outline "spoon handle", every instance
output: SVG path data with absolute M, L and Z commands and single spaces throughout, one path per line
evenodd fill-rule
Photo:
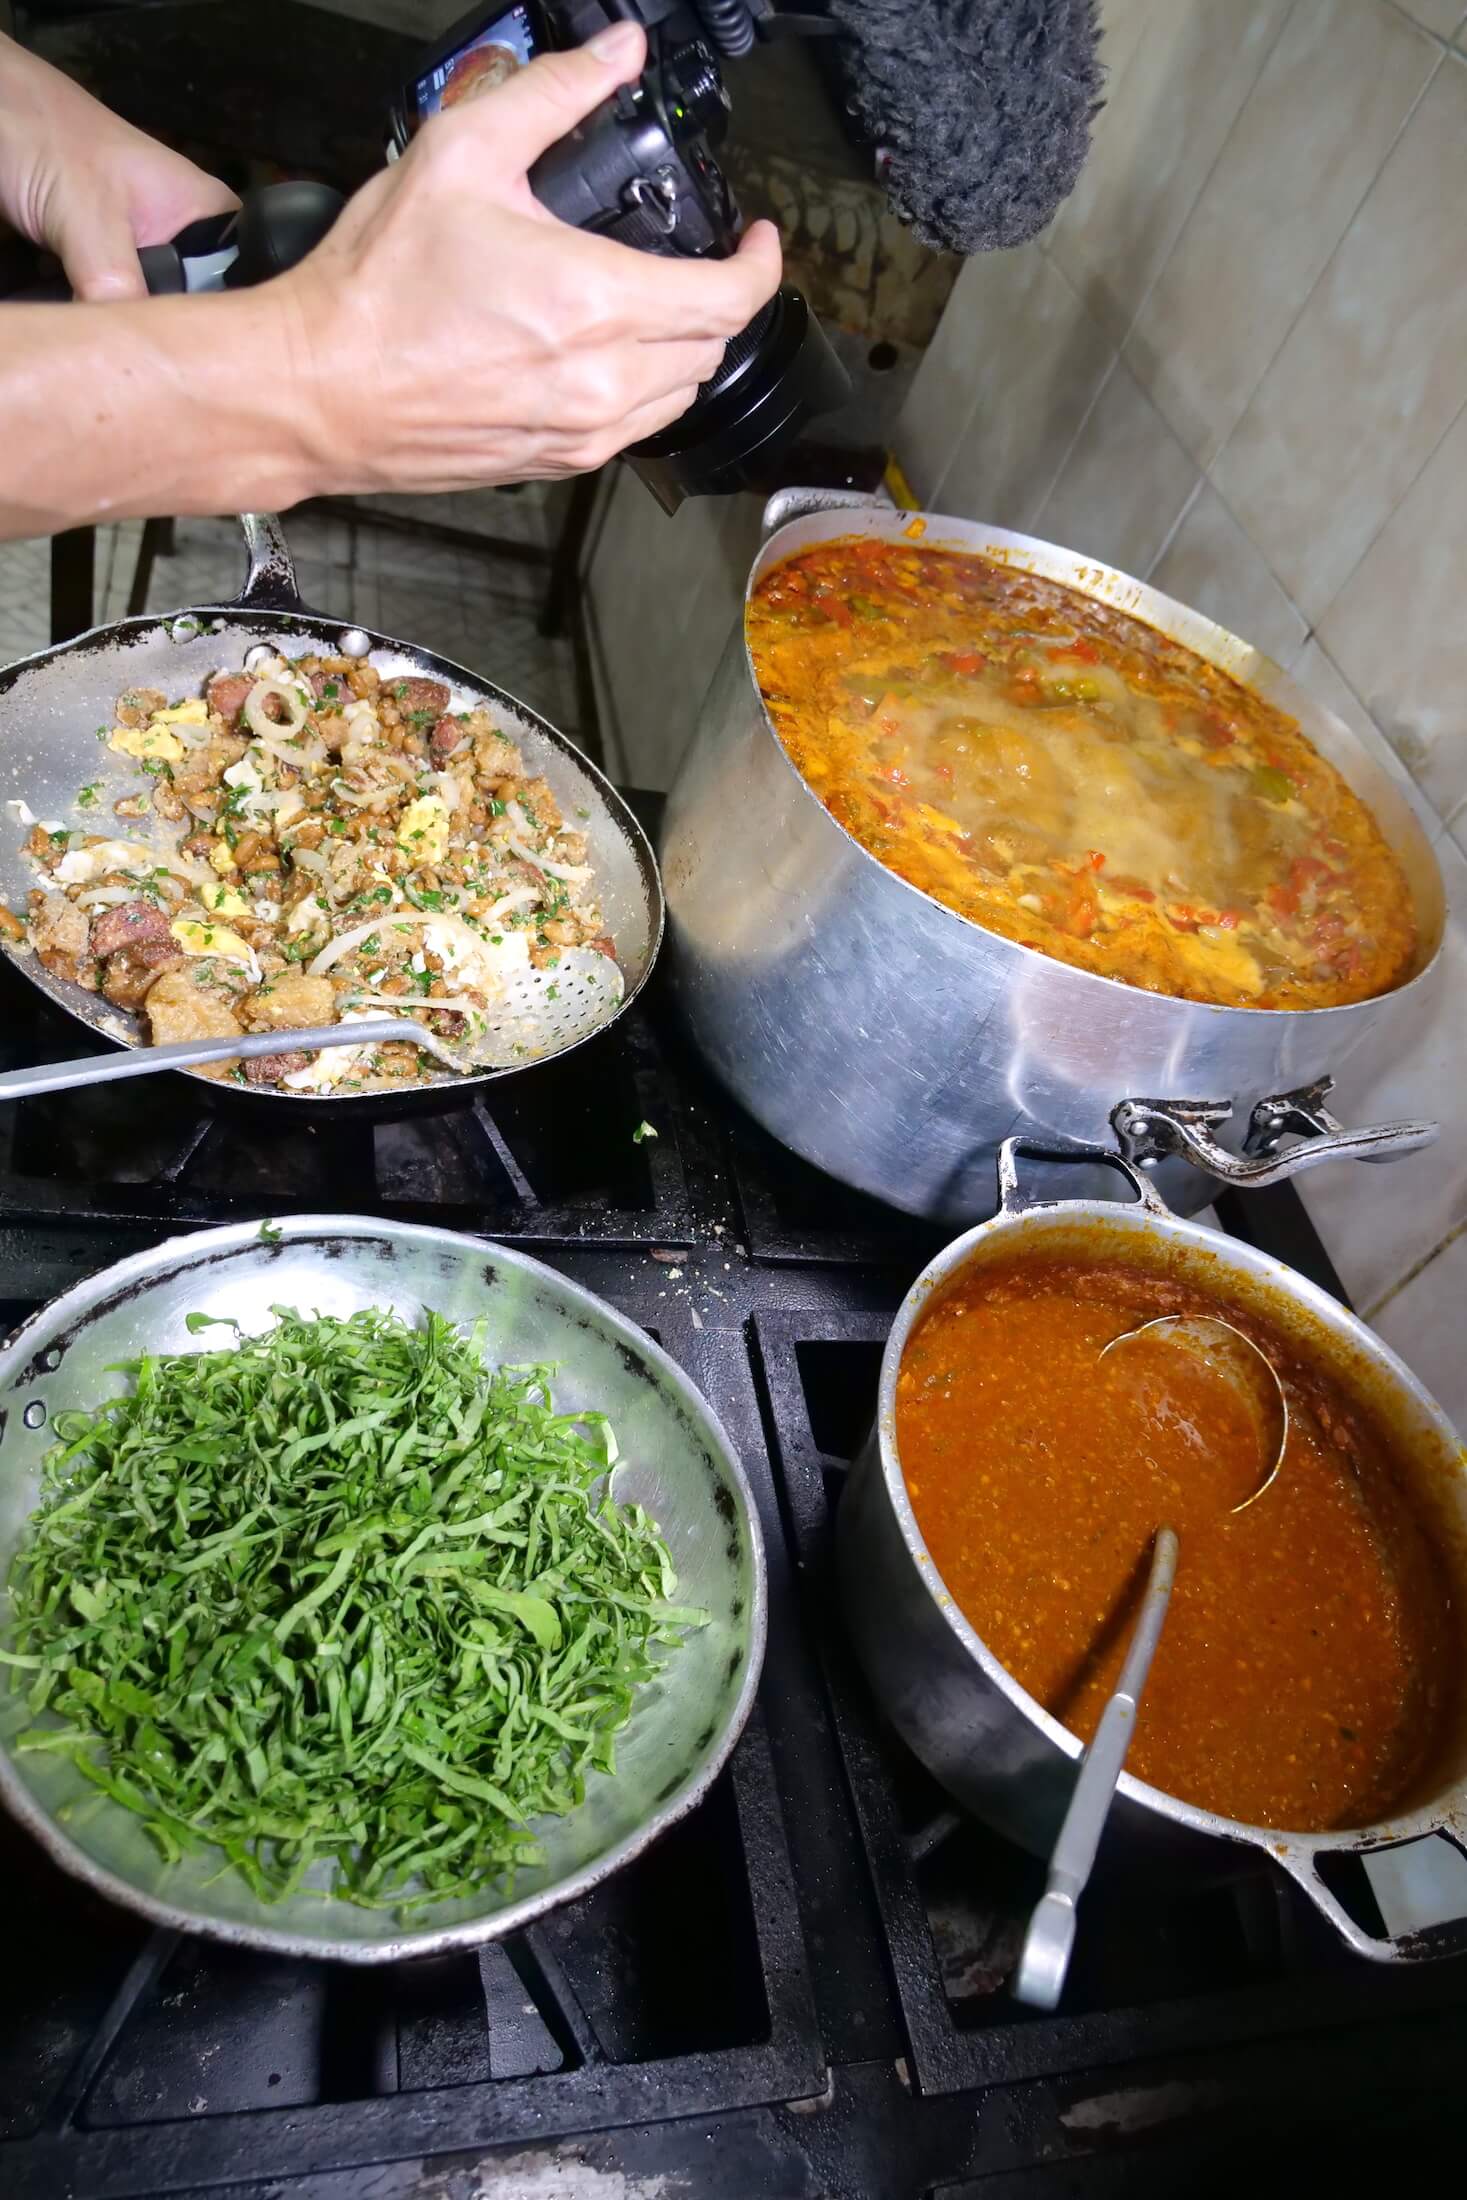
M 386 1016 L 350 1024 L 250 1035 L 238 1038 L 179 1042 L 100 1055 L 89 1055 L 60 1063 L 40 1065 L 0 1074 L 0 1101 L 17 1100 L 51 1092 L 116 1081 L 228 1060 L 256 1058 L 291 1050 L 311 1051 L 347 1044 L 377 1044 L 406 1039 L 437 1053 L 440 1043 L 420 1023 L 402 1017 Z
M 1105 1707 L 1084 1757 L 1051 1858 L 1046 1890 L 1031 1916 L 1013 1988 L 1016 1999 L 1032 2006 L 1053 2010 L 1060 1998 L 1074 1942 L 1078 1899 L 1088 1880 L 1133 1733 L 1140 1698 L 1154 1656 L 1174 1582 L 1179 1548 L 1176 1533 L 1166 1526 L 1156 1532 L 1150 1572 L 1137 1621 L 1116 1686 Z

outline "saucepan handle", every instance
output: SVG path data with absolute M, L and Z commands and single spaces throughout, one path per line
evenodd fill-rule
M 1004 1215 L 1013 1215 L 1056 1202 L 1026 1199 L 1021 1188 L 1018 1163 L 1023 1157 L 1050 1162 L 1080 1162 L 1103 1165 L 1120 1173 L 1135 1191 L 1138 1203 L 1149 1213 L 1170 1218 L 1172 1212 L 1134 1160 L 1113 1148 L 1076 1144 L 1054 1145 L 1017 1134 L 1004 1140 L 999 1148 L 998 1163 L 999 1208 Z
M 1325 1076 L 1307 1086 L 1258 1101 L 1252 1112 L 1241 1155 L 1222 1145 L 1214 1129 L 1233 1115 L 1231 1101 L 1174 1101 L 1134 1098 L 1121 1101 L 1110 1115 L 1123 1155 L 1132 1162 L 1150 1162 L 1176 1156 L 1232 1188 L 1259 1188 L 1284 1181 L 1306 1170 L 1337 1159 L 1386 1162 L 1431 1145 L 1439 1135 L 1439 1124 L 1415 1120 L 1349 1130 L 1323 1105 L 1334 1081 Z M 1296 1133 L 1298 1143 L 1283 1148 L 1281 1140 Z
M 1299 1849 L 1270 1843 L 1265 1851 L 1280 1863 L 1355 1954 L 1376 1962 L 1405 1963 L 1467 1955 L 1467 1917 L 1445 1919 L 1402 1935 L 1374 1935 L 1363 1929 L 1324 1882 L 1317 1869 L 1321 1856 L 1378 1854 L 1406 1844 L 1388 1842 L 1371 1851 L 1343 1845 L 1334 1849 Z M 1440 1828 L 1437 1834 L 1461 1852 L 1462 1844 Z
M 800 518 L 843 510 L 890 510 L 895 508 L 892 498 L 881 488 L 868 491 L 850 489 L 794 486 L 777 491 L 768 500 L 761 516 L 760 539 L 765 542 L 782 527 Z
M 292 557 L 279 519 L 274 514 L 246 513 L 238 515 L 249 560 L 245 583 L 234 604 L 240 610 L 302 612 L 304 608 L 297 584 Z

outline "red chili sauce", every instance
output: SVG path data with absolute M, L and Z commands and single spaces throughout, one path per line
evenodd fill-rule
M 1239 1821 L 1302 1832 L 1375 1823 L 1428 1773 L 1454 1709 L 1462 1648 L 1446 1565 L 1409 1496 L 1400 1460 L 1378 1426 L 1286 1333 L 1176 1277 L 1151 1275 L 1121 1260 L 1025 1256 L 971 1270 L 932 1304 L 911 1335 L 898 1376 L 896 1439 L 916 1520 L 948 1591 L 989 1648 L 1028 1692 L 1081 1739 L 1089 1739 L 1119 1672 L 1158 1525 L 1172 1525 L 1181 1540 L 1177 1579 L 1126 1768 L 1168 1792 Z M 1260 1482 L 1258 1423 L 1237 1388 L 1173 1345 L 1129 1345 L 1097 1365 L 1108 1341 L 1160 1313 L 1221 1314 L 1261 1345 L 1285 1383 L 1291 1430 L 1275 1484 L 1243 1513 L 1229 1513 Z

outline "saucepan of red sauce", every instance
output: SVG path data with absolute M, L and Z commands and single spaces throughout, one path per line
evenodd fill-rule
M 854 1642 L 885 1710 L 919 1756 L 961 1802 L 1040 1854 L 1050 1850 L 1083 1748 L 1116 1681 L 1159 1523 L 1180 1534 L 1179 1574 L 1107 1838 L 1145 1856 L 1218 1838 L 1255 1843 L 1292 1873 L 1357 1953 L 1388 1960 L 1462 1951 L 1467 1923 L 1393 1940 L 1365 1930 L 1321 1877 L 1320 1861 L 1443 1832 L 1467 1847 L 1467 1456 L 1449 1422 L 1407 1369 L 1352 1315 L 1297 1274 L 1249 1247 L 1170 1214 L 1142 1173 L 1109 1154 L 1137 1191 L 1135 1204 L 1024 1199 L 1018 1140 L 1000 1155 L 1000 1213 L 946 1248 L 907 1295 L 884 1354 L 878 1421 L 841 1504 L 840 1565 Z M 1101 1354 L 1115 1337 L 1163 1314 L 1219 1316 L 1249 1336 L 1273 1363 L 1290 1405 L 1280 1475 L 1256 1505 L 1233 1509 L 1257 1482 L 1256 1435 L 1236 1393 L 1184 1355 Z

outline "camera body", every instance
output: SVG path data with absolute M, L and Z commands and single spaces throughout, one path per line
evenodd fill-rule
M 736 204 L 714 154 L 726 131 L 730 107 L 715 53 L 694 10 L 679 0 L 648 0 L 634 8 L 600 4 L 600 0 L 518 0 L 510 7 L 481 6 L 451 27 L 392 105 L 390 137 L 400 152 L 425 120 L 490 88 L 540 53 L 576 47 L 613 22 L 631 16 L 646 27 L 649 53 L 640 80 L 620 90 L 536 163 L 530 178 L 536 197 L 560 220 L 638 249 L 677 257 L 728 256 L 742 228 Z
M 747 50 L 758 0 L 497 0 L 461 18 L 426 55 L 391 105 L 390 150 L 400 154 L 425 121 L 494 87 L 541 53 L 575 47 L 616 20 L 636 19 L 647 32 L 647 60 L 639 80 L 620 89 L 536 162 L 528 177 L 537 199 L 561 221 L 634 248 L 670 257 L 726 257 L 735 250 L 743 224 L 716 155 L 731 113 L 714 41 L 731 53 Z M 728 345 L 721 366 L 679 421 L 623 454 L 666 511 L 674 512 L 686 496 L 775 487 L 777 462 L 808 419 L 844 403 L 851 384 L 802 296 L 787 286 Z

